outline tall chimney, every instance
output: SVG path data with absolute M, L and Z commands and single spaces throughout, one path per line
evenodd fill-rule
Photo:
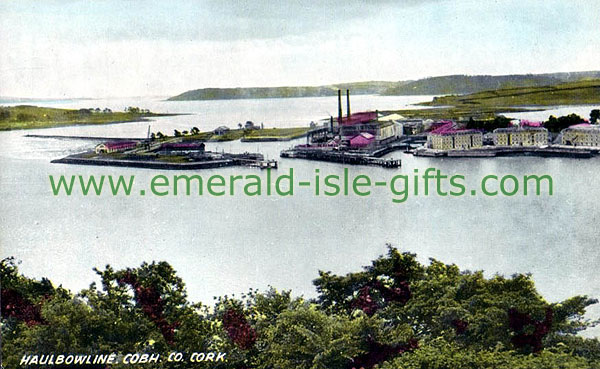
M 350 98 L 349 89 L 346 90 L 347 104 L 347 114 L 349 120 L 351 115 L 350 106 Z
M 341 95 L 342 91 L 340 90 L 338 90 L 338 123 L 341 127 L 342 121 L 342 99 Z
M 333 117 L 333 116 L 330 116 L 330 131 L 333 135 L 334 130 Z

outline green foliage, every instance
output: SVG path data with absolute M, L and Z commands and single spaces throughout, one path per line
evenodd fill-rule
M 597 123 L 597 122 L 600 118 L 600 109 L 592 109 L 590 113 L 590 122 L 593 124 Z M 1 118 L 1 113 L 0 115 L 0 120 Z
M 511 350 L 507 350 L 500 345 L 494 348 L 479 350 L 441 339 L 437 339 L 429 342 L 413 352 L 400 356 L 393 360 L 383 364 L 380 369 L 394 369 L 398 368 L 409 369 L 467 369 L 484 368 L 507 369 L 549 369 L 560 368 L 565 369 L 600 368 L 600 362 L 571 354 L 568 350 L 559 348 L 545 351 L 536 355 L 521 355 Z
M 482 131 L 491 132 L 495 129 L 500 128 L 506 128 L 510 126 L 510 119 L 502 115 L 498 115 L 492 119 L 482 120 L 474 120 L 472 117 L 469 121 L 466 128 L 471 129 L 484 130 Z
M 548 129 L 551 132 L 557 133 L 566 128 L 572 125 L 578 124 L 584 122 L 583 118 L 576 114 L 571 114 L 567 116 L 562 116 L 558 118 L 551 116 L 549 117 L 548 121 L 544 122 L 544 127 Z
M 123 112 L 113 112 L 109 109 L 100 110 L 99 108 L 93 109 L 64 109 L 32 106 L 28 105 L 21 105 L 0 108 L 0 130 L 27 129 L 42 128 L 71 125 L 88 124 L 103 124 L 123 122 L 139 121 L 148 116 L 161 116 L 161 114 L 156 114 L 152 113 L 146 109 L 133 108 L 127 109 Z
M 307 300 L 292 296 L 291 291 L 279 291 L 273 288 L 263 292 L 252 290 L 240 296 L 220 296 L 212 307 L 188 301 L 184 282 L 167 262 L 143 263 L 140 267 L 116 270 L 109 266 L 96 271 L 101 281 L 74 295 L 44 279 L 39 281 L 22 276 L 12 258 L 1 262 L 3 362 L 8 367 L 16 367 L 23 353 L 111 353 L 226 352 L 227 362 L 210 363 L 217 368 L 371 368 L 376 365 L 382 368 L 575 368 L 600 366 L 600 341 L 574 335 L 592 324 L 583 318 L 587 306 L 598 302 L 585 296 L 576 296 L 555 304 L 548 303 L 537 292 L 530 276 L 518 274 L 509 278 L 497 275 L 487 279 L 482 272 L 462 271 L 455 265 L 432 260 L 427 266 L 420 263 L 414 254 L 402 253 L 389 246 L 387 255 L 379 257 L 362 270 L 342 276 L 323 271 L 314 282 L 318 292 L 317 300 Z M 152 366 L 158 368 L 187 368 L 190 362 L 172 363 L 164 361 Z M 14 301 L 23 301 L 27 309 L 15 309 Z

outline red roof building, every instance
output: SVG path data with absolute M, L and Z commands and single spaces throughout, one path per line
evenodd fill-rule
M 133 149 L 137 147 L 137 141 L 113 141 L 111 142 L 107 142 L 100 144 L 96 146 L 95 151 L 98 154 L 103 153 L 122 152 L 128 150 Z

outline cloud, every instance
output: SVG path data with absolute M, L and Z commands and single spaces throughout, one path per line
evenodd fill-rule
M 306 1 L 291 0 L 287 1 L 263 0 L 248 1 L 192 0 L 179 0 L 175 3 L 161 0 L 145 1 L 126 1 L 118 0 L 96 1 L 23 1 L 0 4 L 0 10 L 4 14 L 5 30 L 17 29 L 21 31 L 81 42 L 88 42 L 93 40 L 160 39 L 175 40 L 222 41 L 256 39 L 265 39 L 324 32 L 330 32 L 346 28 L 351 22 L 371 19 L 390 11 L 444 0 L 405 0 L 401 1 L 383 0 L 368 1 L 350 0 Z

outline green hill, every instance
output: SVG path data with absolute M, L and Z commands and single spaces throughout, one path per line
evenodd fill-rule
M 414 81 L 392 87 L 382 92 L 382 95 L 436 95 L 459 94 L 468 94 L 481 91 L 511 88 L 544 86 L 553 85 L 566 82 L 572 82 L 590 79 L 596 79 L 600 78 L 600 72 L 583 72 L 563 73 L 541 74 L 507 75 L 496 76 L 488 75 L 477 75 L 473 76 L 463 75 L 453 75 L 427 78 Z
M 206 88 L 188 91 L 168 99 L 170 101 L 193 100 L 245 99 L 276 98 L 305 97 L 332 96 L 336 95 L 338 89 L 350 89 L 353 94 L 379 94 L 397 84 L 396 82 L 389 82 L 370 81 L 366 82 L 346 83 L 333 85 L 319 86 L 300 86 L 266 87 L 234 88 Z
M 336 95 L 338 89 L 350 89 L 353 95 L 369 94 L 390 95 L 433 95 L 468 94 L 488 90 L 525 87 L 532 87 L 554 85 L 567 82 L 574 82 L 593 79 L 600 79 L 600 70 L 590 72 L 555 73 L 547 74 L 503 75 L 499 76 L 485 75 L 455 75 L 431 77 L 413 81 L 399 81 L 395 82 L 383 81 L 372 81 L 334 84 L 321 86 L 303 86 L 232 88 L 205 88 L 188 91 L 168 99 L 172 101 L 183 100 L 200 100 L 277 98 L 300 97 L 331 96 Z
M 432 106 L 463 106 L 467 105 L 476 106 L 510 107 L 523 106 L 573 105 L 584 104 L 596 104 L 600 103 L 600 79 L 594 79 L 546 86 L 507 88 L 480 92 L 458 96 L 454 95 L 434 98 L 432 102 L 421 104 Z
M 492 119 L 498 114 L 509 114 L 513 112 L 529 111 L 534 107 L 538 107 L 564 105 L 600 104 L 600 79 L 561 83 L 556 85 L 529 87 L 508 88 L 484 91 L 463 95 L 452 95 L 437 97 L 431 101 L 418 104 L 432 107 L 428 109 L 404 109 L 396 112 L 410 118 L 451 119 L 465 119 L 471 117 L 477 119 Z

